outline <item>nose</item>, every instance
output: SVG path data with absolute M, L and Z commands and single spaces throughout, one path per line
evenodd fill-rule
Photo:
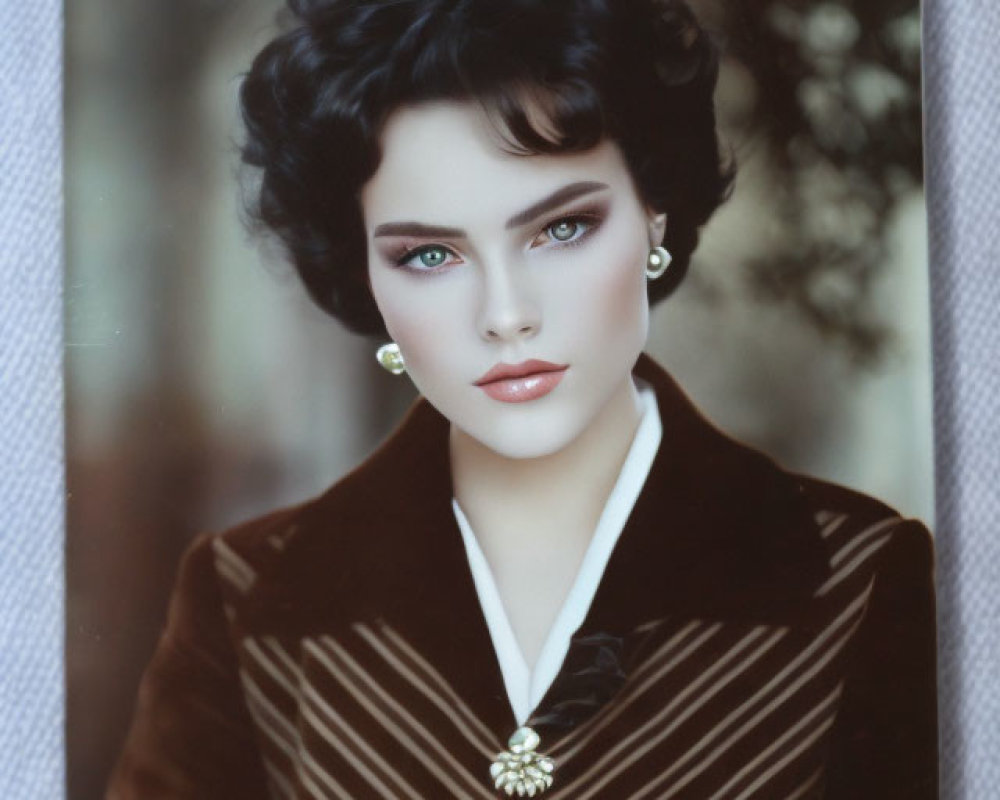
M 488 341 L 503 342 L 530 338 L 538 333 L 541 327 L 541 313 L 538 304 L 532 296 L 529 278 L 516 267 L 505 265 L 487 266 L 482 273 L 482 298 L 477 325 L 481 336 Z

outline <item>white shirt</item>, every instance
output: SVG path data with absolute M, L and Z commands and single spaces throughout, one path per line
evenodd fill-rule
M 497 589 L 492 572 L 464 513 L 453 497 L 453 511 L 464 541 L 467 556 L 482 610 L 487 623 L 504 681 L 510 704 L 519 725 L 523 724 L 540 701 L 557 675 L 568 650 L 571 637 L 583 622 L 595 595 L 608 561 L 647 477 L 662 437 L 662 430 L 654 390 L 643 381 L 636 379 L 642 411 L 640 422 L 615 484 L 604 507 L 576 577 L 542 647 L 534 671 L 529 668 L 517 642 Z

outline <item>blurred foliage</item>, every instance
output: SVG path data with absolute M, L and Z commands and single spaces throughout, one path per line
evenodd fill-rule
M 916 4 L 908 0 L 778 0 L 743 0 L 708 10 L 711 24 L 723 32 L 726 56 L 736 61 L 750 82 L 745 90 L 751 97 L 733 121 L 737 134 L 759 140 L 778 179 L 770 216 L 781 229 L 776 249 L 764 258 L 746 264 L 752 290 L 762 299 L 790 301 L 818 331 L 841 342 L 858 361 L 871 361 L 879 355 L 888 335 L 870 306 L 871 286 L 888 259 L 886 236 L 892 210 L 900 197 L 920 188 L 922 181 L 922 143 L 920 77 L 920 19 Z

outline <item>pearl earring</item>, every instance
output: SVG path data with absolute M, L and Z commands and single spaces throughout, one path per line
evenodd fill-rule
M 662 276 L 666 271 L 672 261 L 672 256 L 663 246 L 658 246 L 651 249 L 648 255 L 645 273 L 648 280 L 654 280 Z
M 379 364 L 386 370 L 394 375 L 402 374 L 405 370 L 405 363 L 399 347 L 395 342 L 389 342 L 379 347 L 376 353 L 376 358 Z

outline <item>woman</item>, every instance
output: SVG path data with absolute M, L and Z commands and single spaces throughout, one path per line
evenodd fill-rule
M 259 218 L 280 236 L 315 301 L 354 330 L 390 339 L 377 353 L 387 370 L 407 373 L 423 395 L 396 433 L 367 461 L 319 498 L 194 542 L 182 566 L 166 632 L 142 686 L 138 715 L 113 781 L 111 797 L 489 797 L 546 795 L 555 798 L 927 798 L 936 796 L 933 589 L 928 532 L 870 498 L 786 471 L 708 426 L 665 373 L 643 354 L 650 304 L 667 295 L 684 275 L 701 226 L 726 196 L 732 174 L 720 161 L 712 104 L 716 53 L 680 0 L 506 0 L 292 1 L 299 25 L 263 49 L 240 94 L 249 136 L 243 158 L 261 171 Z

